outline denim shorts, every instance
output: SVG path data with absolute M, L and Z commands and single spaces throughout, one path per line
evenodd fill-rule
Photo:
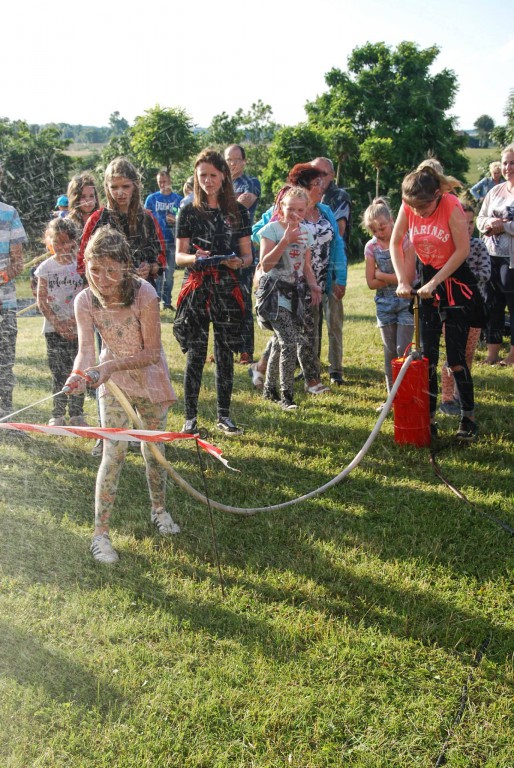
M 414 324 L 413 315 L 409 308 L 411 303 L 409 299 L 401 298 L 392 293 L 385 295 L 375 295 L 377 322 L 377 326 L 380 327 L 393 324 L 411 326 Z

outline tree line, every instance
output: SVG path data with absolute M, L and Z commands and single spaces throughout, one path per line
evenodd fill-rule
M 440 51 L 437 45 L 422 49 L 416 43 L 405 41 L 394 48 L 382 43 L 368 43 L 351 51 L 345 70 L 334 68 L 325 75 L 326 90 L 318 97 L 305 105 L 306 121 L 294 126 L 281 126 L 274 121 L 271 107 L 259 100 L 247 110 L 239 109 L 232 116 L 224 112 L 214 116 L 208 128 L 199 130 L 185 110 L 176 107 L 166 108 L 157 105 L 147 110 L 130 125 L 117 111 L 111 115 L 106 135 L 108 139 L 102 150 L 86 157 L 73 158 L 66 154 L 72 140 L 77 141 L 78 132 L 71 135 L 67 124 L 54 124 L 34 130 L 24 122 L 0 119 L 0 155 L 4 168 L 3 194 L 6 200 L 17 207 L 29 232 L 35 232 L 46 221 L 58 195 L 65 191 L 70 174 L 87 168 L 95 170 L 100 180 L 106 165 L 114 156 L 127 155 L 141 170 L 145 191 L 153 191 L 155 172 L 165 166 L 172 174 L 175 187 L 179 189 L 191 172 L 193 158 L 201 148 L 209 145 L 221 149 L 232 143 L 244 144 L 247 155 L 249 172 L 260 178 L 263 191 L 261 209 L 269 205 L 293 164 L 319 156 L 329 156 L 335 164 L 337 183 L 349 190 L 356 211 L 363 210 L 377 194 L 388 196 L 394 208 L 400 203 L 399 192 L 403 176 L 427 156 L 437 156 L 447 172 L 459 178 L 466 172 L 469 163 L 463 153 L 468 138 L 456 129 L 455 118 L 449 114 L 458 88 L 456 74 L 448 69 L 433 73 L 432 67 Z M 514 95 L 511 91 L 505 112 L 507 125 L 492 127 L 479 118 L 480 123 L 502 145 L 514 139 Z

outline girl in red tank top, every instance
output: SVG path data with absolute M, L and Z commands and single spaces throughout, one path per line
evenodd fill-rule
M 422 163 L 417 170 L 407 175 L 402 184 L 403 203 L 396 222 L 391 241 L 391 256 L 398 279 L 398 295 L 405 298 L 412 295 L 416 272 L 414 252 L 421 263 L 422 285 L 416 291 L 422 301 L 420 315 L 423 351 L 429 362 L 430 410 L 433 436 L 437 435 L 435 416 L 437 404 L 437 369 L 442 328 L 444 321 L 448 364 L 453 373 L 462 405 L 461 416 L 457 437 L 463 440 L 475 439 L 478 431 L 474 415 L 474 394 L 473 383 L 465 356 L 466 343 L 470 326 L 484 321 L 483 305 L 475 277 L 465 262 L 469 252 L 469 238 L 464 215 L 460 201 L 448 192 L 449 184 L 445 177 L 427 163 Z M 402 241 L 408 230 L 415 251 L 405 253 L 401 247 Z

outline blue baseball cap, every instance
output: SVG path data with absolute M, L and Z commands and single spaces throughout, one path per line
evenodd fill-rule
M 56 207 L 55 205 L 56 208 L 61 207 L 67 207 L 69 203 L 68 198 L 67 196 L 63 195 L 62 195 L 57 198 Z

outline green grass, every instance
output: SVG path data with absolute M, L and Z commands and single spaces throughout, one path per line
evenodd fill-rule
M 486 149 L 480 148 L 468 148 L 463 151 L 470 163 L 469 170 L 462 181 L 465 181 L 469 186 L 473 185 L 488 173 L 487 167 L 491 162 L 500 160 L 500 149 L 496 147 L 491 147 Z
M 141 458 L 130 454 L 123 473 L 113 521 L 113 542 L 122 555 L 118 567 L 98 566 L 89 555 L 97 461 L 89 455 L 91 442 L 40 436 L 23 438 L 0 432 L 1 497 L 0 508 L 0 760 L 2 768 L 133 767 L 228 768 L 433 766 L 449 733 L 448 767 L 513 768 L 513 538 L 478 512 L 495 516 L 514 526 L 513 371 L 474 367 L 481 439 L 464 449 L 449 440 L 457 420 L 441 416 L 444 450 L 438 457 L 441 469 L 477 508 L 464 504 L 434 477 L 427 450 L 396 445 L 391 415 L 365 459 L 344 483 L 308 503 L 248 518 L 215 513 L 215 527 L 226 594 L 221 593 L 207 510 L 170 484 L 168 507 L 183 529 L 172 541 L 159 540 L 150 528 L 149 505 Z M 381 345 L 374 321 L 373 294 L 365 288 L 362 265 L 351 267 L 345 322 L 345 369 L 348 385 L 318 399 L 298 393 L 299 412 L 287 414 L 259 399 L 244 369 L 237 368 L 232 414 L 247 430 L 241 439 L 212 436 L 239 474 L 207 460 L 206 480 L 211 497 L 237 506 L 269 505 L 305 493 L 332 478 L 355 456 L 374 425 L 376 407 L 384 398 Z M 49 393 L 50 383 L 38 318 L 19 318 L 16 405 L 26 405 Z M 188 445 L 167 448 L 168 459 L 199 489 L 203 488 L 195 449 Z M 163 337 L 174 383 L 180 396 L 184 360 L 164 316 Z M 201 423 L 212 430 L 215 422 L 214 371 L 207 364 L 201 396 Z M 22 415 L 27 422 L 45 423 L 51 410 L 46 403 Z M 469 675 L 469 700 L 461 724 L 451 729 Z M 473 668 L 474 653 L 489 636 L 490 644 L 480 666 Z M 169 427 L 179 429 L 183 419 L 180 405 L 170 413 Z M 87 412 L 94 423 L 95 405 L 88 399 Z M 263 349 L 266 336 L 258 331 L 257 349 Z

